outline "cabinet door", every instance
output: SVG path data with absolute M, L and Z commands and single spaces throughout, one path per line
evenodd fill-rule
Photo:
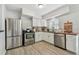
M 54 35 L 52 33 L 48 33 L 48 40 L 46 40 L 50 43 L 54 44 Z
M 47 35 L 47 37 L 46 41 L 49 42 L 50 42 L 49 38 L 50 34 L 49 33 L 45 34 Z
M 42 32 L 38 32 L 39 41 L 43 40 L 42 39 Z
M 44 27 L 47 27 L 47 20 L 43 20 Z
M 42 33 L 43 36 L 42 37 L 43 40 L 45 40 L 45 35 L 46 37 L 45 33 Z
M 54 44 L 54 34 L 50 33 L 49 38 L 49 42 L 53 44 Z
M 43 27 L 43 20 L 40 20 L 41 27 Z
M 37 26 L 37 19 L 33 19 L 33 26 Z
M 74 52 L 76 52 L 76 36 L 74 35 L 67 35 L 66 38 L 66 46 L 67 50 Z
M 38 19 L 37 24 L 40 28 L 42 26 L 41 22 L 42 24 L 41 19 Z
M 35 35 L 35 42 L 41 41 L 42 39 L 42 34 L 40 32 L 36 32 Z
M 48 33 L 45 33 L 44 31 L 43 36 L 43 40 L 47 41 L 48 43 Z
M 39 39 L 38 34 L 39 33 L 35 32 L 35 42 L 39 41 L 37 40 Z
M 42 26 L 42 23 L 41 25 L 42 21 L 41 19 L 33 19 L 33 26 L 40 26 L 38 27 Z

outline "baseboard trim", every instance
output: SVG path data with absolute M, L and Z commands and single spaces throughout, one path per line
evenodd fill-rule
M 2 50 L 4 51 L 0 51 L 0 55 L 5 55 L 6 54 L 6 50 Z
M 39 40 L 41 41 L 36 41 L 35 43 L 43 42 L 45 40 Z
M 47 43 L 51 45 L 55 45 L 52 43 L 48 42 L 44 40 L 42 40 L 42 41 Z
M 71 52 L 73 51 L 65 50 L 67 51 L 76 55 L 76 52 Z
M 24 46 L 17 46 L 19 47 L 9 48 L 11 49 L 7 49 L 5 50 L 10 50 L 22 47 Z

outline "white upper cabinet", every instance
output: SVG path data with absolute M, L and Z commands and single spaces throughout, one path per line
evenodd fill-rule
M 41 26 L 47 27 L 47 21 L 44 19 L 42 19 L 41 22 Z
M 41 24 L 41 19 L 38 19 L 37 22 L 37 26 L 39 27 L 43 26 Z
M 34 16 L 33 21 L 33 26 L 35 27 L 39 26 L 37 27 L 47 27 L 47 23 L 46 20 L 39 18 L 35 18 Z
M 38 21 L 37 20 L 39 19 L 36 18 L 31 19 L 33 20 L 33 25 L 34 27 L 38 26 Z

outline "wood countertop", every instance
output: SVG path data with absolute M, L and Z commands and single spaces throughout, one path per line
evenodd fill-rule
M 79 34 L 79 33 L 73 33 L 75 32 L 69 33 L 59 32 L 55 32 L 55 34 L 62 34 L 71 35 L 75 35 Z
M 79 34 L 79 33 L 75 33 L 75 32 L 70 33 L 60 32 L 46 32 L 49 33 L 60 34 L 72 35 L 76 35 Z M 42 32 L 42 31 L 41 30 L 41 32 Z

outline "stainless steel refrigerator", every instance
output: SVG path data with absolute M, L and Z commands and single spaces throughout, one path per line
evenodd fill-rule
M 21 46 L 22 46 L 22 35 L 21 24 L 21 20 L 18 19 L 8 18 L 5 20 L 5 24 L 6 28 L 5 27 L 6 31 L 6 49 L 10 49 L 15 48 Z

